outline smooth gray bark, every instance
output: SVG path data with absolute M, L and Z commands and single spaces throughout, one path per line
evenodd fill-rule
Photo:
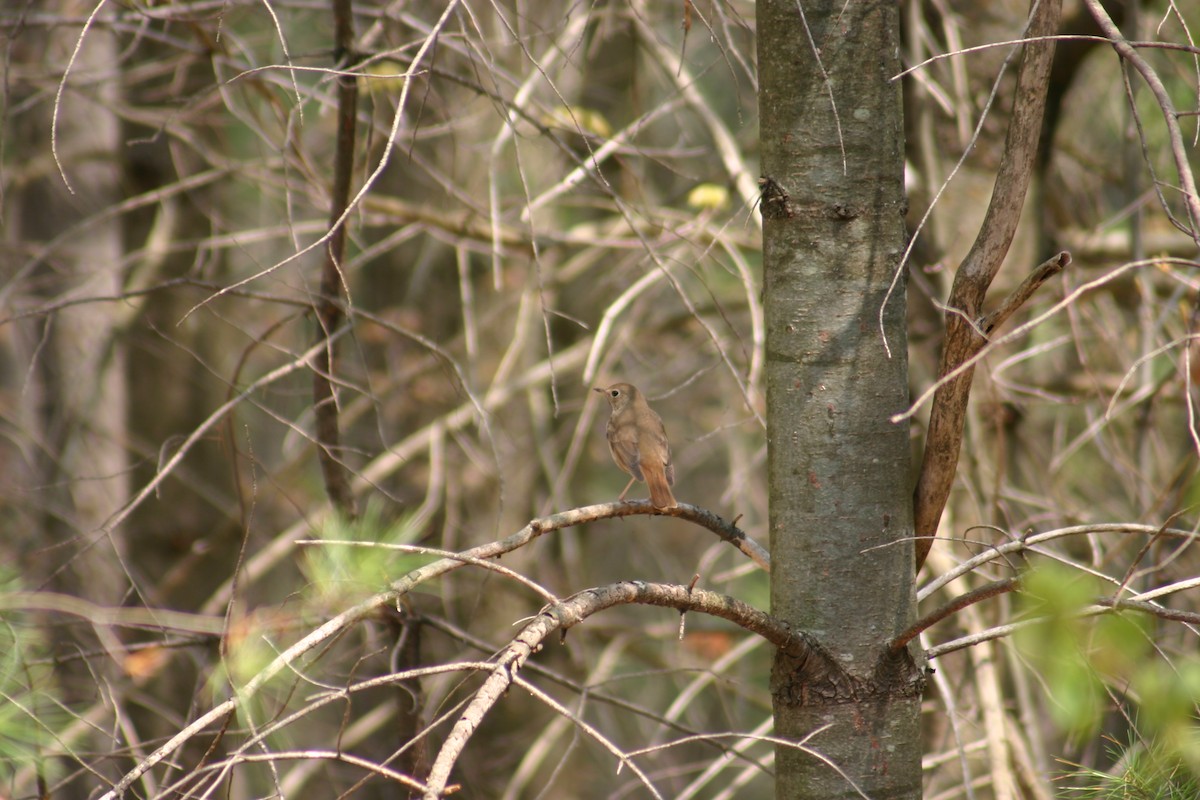
M 906 651 L 888 658 L 886 643 L 914 617 L 909 427 L 888 421 L 908 403 L 903 280 L 890 291 L 905 242 L 902 113 L 899 83 L 890 79 L 900 71 L 897 3 L 766 0 L 758 4 L 758 51 L 763 175 L 764 258 L 773 612 L 820 642 L 828 657 L 802 663 L 777 655 L 772 682 L 777 734 L 797 741 L 828 725 L 806 744 L 835 763 L 845 776 L 811 755 L 785 746 L 778 749 L 777 798 L 834 798 L 860 796 L 850 781 L 872 798 L 918 798 L 921 794 L 919 711 L 922 671 Z

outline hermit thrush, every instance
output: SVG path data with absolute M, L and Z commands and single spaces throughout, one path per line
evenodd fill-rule
M 617 383 L 605 388 L 593 389 L 605 395 L 612 409 L 611 416 L 607 424 L 607 438 L 614 461 L 621 469 L 633 477 L 618 499 L 623 500 L 635 480 L 645 481 L 649 487 L 652 505 L 661 509 L 677 507 L 677 503 L 670 489 L 674 482 L 674 468 L 671 460 L 670 449 L 662 419 L 649 406 L 637 388 L 627 383 Z

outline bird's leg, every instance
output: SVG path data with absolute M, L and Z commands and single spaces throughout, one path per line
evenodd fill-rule
M 637 479 L 632 477 L 618 498 L 618 502 L 622 502 L 625 500 L 625 496 Z

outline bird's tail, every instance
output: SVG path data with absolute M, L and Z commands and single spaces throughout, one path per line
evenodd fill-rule
M 678 504 L 674 497 L 664 470 L 660 469 L 647 469 L 645 464 L 642 465 L 644 477 L 650 492 L 651 503 L 658 509 L 675 508 Z

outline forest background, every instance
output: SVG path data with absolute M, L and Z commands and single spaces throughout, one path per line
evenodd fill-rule
M 664 605 L 687 606 L 669 586 L 712 591 L 768 612 L 768 490 L 763 218 L 790 206 L 760 162 L 756 9 L 752 2 L 609 3 L 161 2 L 27 2 L 0 9 L 4 54 L 0 283 L 0 796 L 88 797 L 117 783 L 138 796 L 394 796 L 393 782 L 418 795 L 441 763 L 471 797 L 768 797 L 775 783 L 770 642 L 742 624 L 615 600 L 525 660 L 518 685 L 486 707 L 473 738 L 442 762 L 451 727 L 487 688 L 490 662 L 542 608 L 589 588 L 662 581 Z M 1196 554 L 1200 288 L 1193 169 L 1200 126 L 1199 11 L 1183 4 L 1064 2 L 1030 193 L 992 292 L 1010 297 L 1046 258 L 1070 253 L 994 336 L 978 362 L 952 491 L 916 583 L 920 651 L 932 658 L 920 705 L 925 798 L 1048 798 L 1142 781 L 1195 797 L 1200 571 Z M 921 465 L 954 278 L 985 220 L 1015 108 L 1028 2 L 899 3 L 904 175 L 910 243 L 895 263 L 907 301 L 909 416 L 912 464 L 891 477 L 907 494 Z M 608 506 L 624 484 L 604 445 L 605 403 L 589 389 L 618 379 L 637 383 L 666 420 L 682 502 L 716 514 L 630 515 Z M 1146 72 L 1118 59 L 1103 18 L 1137 43 Z M 524 534 L 521 546 L 446 562 L 443 557 Z M 412 588 L 398 603 L 362 605 L 405 575 Z M 830 82 L 826 121 L 854 124 Z M 280 663 L 280 653 L 322 630 L 312 647 Z M 820 759 L 820 730 L 803 750 Z

